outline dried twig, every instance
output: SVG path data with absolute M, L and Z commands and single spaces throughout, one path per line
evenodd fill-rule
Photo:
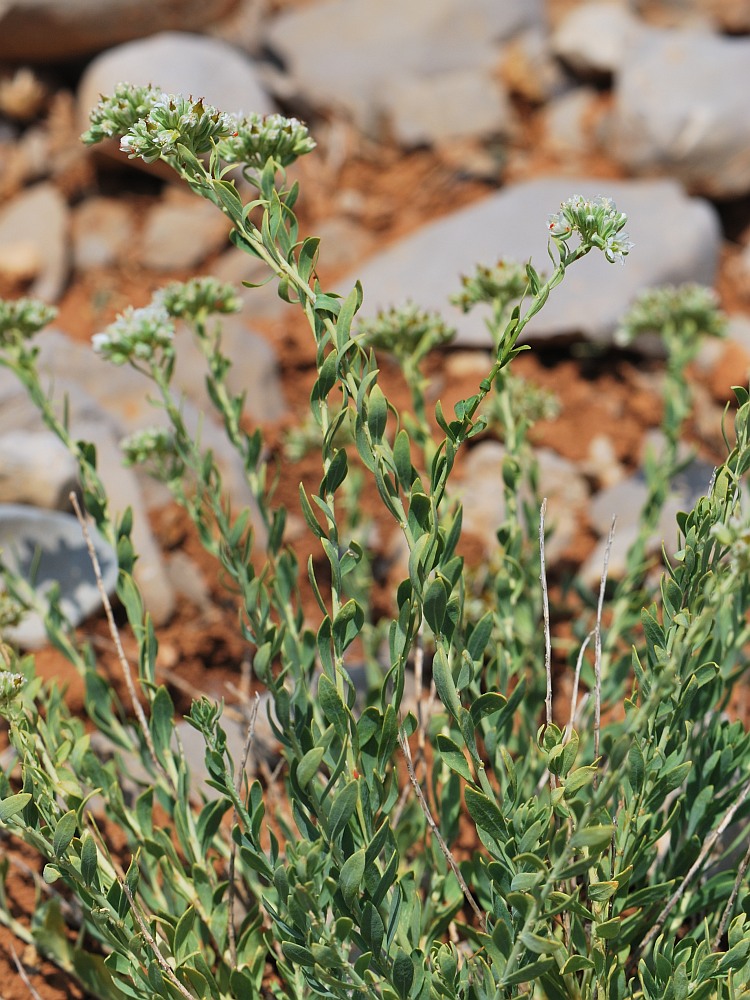
M 233 836 L 229 862 L 228 885 L 228 932 L 229 946 L 232 964 L 236 969 L 237 963 L 236 934 L 234 924 L 234 910 L 236 893 L 235 884 L 235 872 L 237 844 Z M 250 750 L 254 737 L 255 726 L 260 702 L 259 696 L 256 691 L 249 721 L 241 758 L 237 765 L 235 776 L 235 789 L 238 795 L 241 794 L 242 782 L 245 771 Z M 233 810 L 232 826 L 237 823 L 237 812 L 235 806 Z
M 643 941 L 641 947 L 641 952 L 645 952 L 646 948 L 655 938 L 672 910 L 682 897 L 689 884 L 700 869 L 716 842 L 728 827 L 739 808 L 743 805 L 750 794 L 750 778 L 743 786 L 739 795 L 735 801 L 728 809 L 719 825 L 705 840 L 697 858 L 674 893 L 667 902 Z
M 604 553 L 597 608 L 596 624 L 594 629 L 595 645 L 595 707 L 594 730 L 594 757 L 599 758 L 600 731 L 601 725 L 601 660 L 602 656 L 601 639 L 601 623 L 609 560 L 615 531 L 616 517 L 613 517 Z
M 723 913 L 721 921 L 712 946 L 713 952 L 718 951 L 740 888 L 750 863 L 750 842 L 745 854 L 739 866 L 730 896 Z
M 543 498 L 540 513 L 539 538 L 540 562 L 540 579 L 542 591 L 545 649 L 545 667 L 546 683 L 545 716 L 547 726 L 552 725 L 552 678 L 551 655 L 551 640 L 549 606 L 548 589 L 546 572 L 544 539 L 547 498 Z M 551 790 L 554 791 L 556 787 L 556 778 L 552 772 L 547 771 Z
M 87 523 L 75 492 L 71 491 L 69 497 L 83 534 L 85 540 L 100 596 L 105 612 L 111 637 L 114 644 L 123 676 L 140 729 L 154 765 L 163 776 L 173 791 L 177 791 L 175 784 L 158 760 L 146 717 L 136 691 L 129 664 L 125 655 L 109 597 L 105 588 L 99 561 Z
M 118 882 L 130 905 L 135 920 L 138 925 L 143 936 L 151 949 L 158 964 L 168 979 L 181 995 L 190 1000 L 195 1000 L 194 996 L 186 989 L 176 976 L 173 970 L 162 954 L 156 941 L 138 910 L 135 900 L 124 875 L 118 873 Z
M 10 952 L 17 969 L 20 977 L 27 988 L 31 997 L 35 1000 L 44 1000 L 31 982 L 26 971 L 13 946 L 10 944 Z
M 546 697 L 545 701 L 546 721 L 548 727 L 552 722 L 552 686 L 550 621 L 548 591 L 546 573 L 544 539 L 545 518 L 547 503 L 547 498 L 543 498 L 540 513 L 539 541 L 540 557 L 540 580 L 542 589 L 545 649 Z
M 569 721 L 566 727 L 565 736 L 566 742 L 571 736 L 573 727 L 579 710 L 577 704 L 580 675 L 582 667 L 584 653 L 594 633 L 593 629 L 585 638 L 580 648 L 577 659 L 572 691 Z
M 437 825 L 434 820 L 415 773 L 410 749 L 408 741 L 402 730 L 399 730 L 399 741 L 405 760 L 409 777 L 429 827 L 436 839 L 443 854 L 455 875 L 466 899 L 477 918 L 482 930 L 487 931 L 487 918 L 478 905 L 469 888 L 450 849 L 441 834 Z

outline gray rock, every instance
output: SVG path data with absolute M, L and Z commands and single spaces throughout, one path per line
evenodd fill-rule
M 89 553 L 78 521 L 74 515 L 24 505 L 2 504 L 0 508 L 0 546 L 2 562 L 29 586 L 34 610 L 26 614 L 20 624 L 3 630 L 7 638 L 25 648 L 35 649 L 46 643 L 44 615 L 48 604 L 47 596 L 55 584 L 59 586 L 60 609 L 73 626 L 78 625 L 102 605 Z M 116 584 L 118 568 L 115 553 L 90 524 L 89 531 L 96 551 L 105 588 L 111 595 Z
M 86 345 L 72 342 L 65 335 L 55 331 L 45 331 L 37 337 L 40 371 L 50 379 L 59 403 L 67 391 L 73 416 L 89 423 L 101 420 L 103 411 L 112 437 L 115 461 L 120 462 L 119 442 L 127 434 L 151 426 L 167 426 L 167 417 L 163 410 L 150 401 L 153 391 L 149 381 L 128 366 L 119 367 L 103 360 Z M 182 416 L 190 432 L 204 447 L 212 450 L 222 475 L 222 481 L 235 509 L 250 506 L 258 546 L 264 544 L 265 530 L 246 479 L 242 462 L 215 418 L 208 400 L 203 379 L 203 364 L 194 350 L 195 365 L 183 365 L 172 381 L 177 396 L 183 394 Z M 264 340 L 259 350 L 258 373 L 266 378 L 265 395 L 258 388 L 256 404 L 260 398 L 269 413 L 280 413 L 280 396 L 274 396 L 274 360 L 268 356 L 268 346 Z M 245 350 L 237 372 L 231 374 L 230 385 L 231 390 L 242 391 L 246 384 L 236 384 L 245 376 L 249 385 L 257 385 L 258 376 L 249 374 L 253 368 L 252 356 L 247 350 L 247 343 L 239 346 L 239 335 L 235 334 L 238 343 L 237 352 Z M 2 394 L 3 380 L 0 376 L 0 429 L 3 425 Z M 29 403 L 28 420 L 39 421 L 35 408 Z M 14 402 L 10 410 L 11 421 L 18 404 Z M 264 412 L 261 419 L 272 419 Z
M 222 319 L 221 350 L 232 362 L 226 378 L 227 387 L 233 395 L 246 394 L 245 413 L 254 420 L 263 422 L 279 420 L 287 411 L 276 353 L 266 339 L 250 330 L 239 316 L 227 316 Z M 205 386 L 205 365 L 200 350 L 190 332 L 186 329 L 176 333 L 177 361 L 175 367 L 174 383 L 202 412 L 210 412 L 211 405 Z
M 135 230 L 132 212 L 123 202 L 113 198 L 95 198 L 85 199 L 74 212 L 72 229 L 73 243 L 73 258 L 76 269 L 83 271 L 92 268 L 109 267 L 119 262 L 124 252 L 131 246 Z
M 197 30 L 237 7 L 237 0 L 183 0 L 178 4 L 165 0 L 108 0 L 104 5 L 98 0 L 5 0 L 0 7 L 0 59 L 12 61 L 57 61 L 88 53 L 97 52 L 122 42 L 169 29 Z
M 94 59 L 86 69 L 78 87 L 77 100 L 81 123 L 87 122 L 90 110 L 97 104 L 102 94 L 109 95 L 118 83 L 125 81 L 138 85 L 153 84 L 168 92 L 203 97 L 207 102 L 226 112 L 270 114 L 274 107 L 260 84 L 252 61 L 231 46 L 218 40 L 182 32 L 169 31 L 113 48 Z
M 72 342 L 65 335 L 55 331 L 45 331 L 37 337 L 40 371 L 50 378 L 58 401 L 67 391 L 74 417 L 95 423 L 104 410 L 111 433 L 116 461 L 120 461 L 119 441 L 127 434 L 152 426 L 167 426 L 167 417 L 163 410 L 149 401 L 154 392 L 151 385 L 141 374 L 126 366 L 115 366 L 96 355 L 89 346 Z M 234 508 L 251 507 L 258 544 L 264 544 L 264 529 L 246 479 L 242 462 L 214 417 L 206 392 L 203 377 L 203 365 L 196 350 L 193 355 L 197 365 L 182 365 L 172 384 L 176 395 L 186 394 L 182 404 L 182 415 L 190 433 L 199 438 L 202 446 L 212 450 L 222 475 L 222 481 Z M 263 342 L 259 374 L 265 374 L 267 382 L 264 404 L 272 412 L 279 412 L 279 397 L 274 396 L 273 363 L 267 354 L 268 346 Z M 257 384 L 257 378 L 249 375 L 253 365 L 245 343 L 245 356 L 240 362 L 239 371 L 244 372 L 250 385 Z M 38 420 L 35 409 L 29 404 L 31 420 Z M 2 394 L 0 390 L 0 429 L 2 425 Z M 232 384 L 239 392 L 245 386 Z
M 132 543 L 139 557 L 132 572 L 141 592 L 145 606 L 156 625 L 163 625 L 171 618 L 176 606 L 176 597 L 158 544 L 152 532 L 137 476 L 133 470 L 123 466 L 119 446 L 120 434 L 104 413 L 100 413 L 98 419 L 72 419 L 71 431 L 77 439 L 92 443 L 97 449 L 97 470 L 108 496 L 112 517 L 121 516 L 129 507 L 133 514 Z
M 652 23 L 662 26 L 681 28 L 687 27 L 713 31 L 722 30 L 739 34 L 750 31 L 750 8 L 745 0 L 638 0 L 636 7 Z
M 388 116 L 395 138 L 403 145 L 409 147 L 425 144 L 436 144 L 457 138 L 481 138 L 493 135 L 508 135 L 515 129 L 513 111 L 506 93 L 495 76 L 487 70 L 464 69 L 433 76 L 412 78 L 398 77 L 386 87 L 384 97 L 384 111 Z
M 236 285 L 238 294 L 247 307 L 248 312 L 252 317 L 267 320 L 277 319 L 290 307 L 277 294 L 278 283 L 273 276 L 269 282 L 269 270 L 263 262 L 253 258 L 238 248 L 233 247 L 219 256 L 212 266 L 212 272 L 216 278 Z M 241 284 L 246 280 L 260 287 L 247 287 Z
M 82 345 L 75 344 L 59 333 L 46 331 L 38 336 L 40 371 L 51 378 L 49 392 L 60 409 L 66 394 L 69 402 L 69 428 L 73 438 L 91 442 L 96 446 L 98 471 L 110 499 L 112 515 L 122 514 L 129 505 L 134 511 L 133 540 L 139 556 L 134 575 L 143 593 L 145 604 L 157 624 L 165 623 L 172 614 L 175 604 L 174 592 L 164 566 L 161 552 L 151 530 L 137 475 L 134 471 L 122 466 L 119 443 L 124 433 L 109 406 L 106 381 L 91 374 L 89 369 L 104 365 Z M 11 374 L 3 370 L 0 374 L 0 433 L 7 435 L 23 432 L 43 433 L 38 411 Z M 99 390 L 104 401 L 100 402 L 77 382 L 70 380 L 66 368 L 89 373 L 91 384 Z M 18 493 L 7 497 L 15 501 L 27 495 L 29 487 L 19 479 L 14 483 Z M 59 461 L 54 471 L 57 476 L 64 474 L 68 467 Z M 26 470 L 27 481 L 33 472 Z
M 34 279 L 26 292 L 30 296 L 48 302 L 57 302 L 64 292 L 69 269 L 69 210 L 58 189 L 46 181 L 25 190 L 0 209 L 0 253 L 8 254 L 9 259 L 18 254 L 27 260 Z
M 592 525 L 602 538 L 581 569 L 581 578 L 590 586 L 596 586 L 601 576 L 606 539 L 614 515 L 616 519 L 615 534 L 609 561 L 608 578 L 619 579 L 625 573 L 627 554 L 637 537 L 639 520 L 648 492 L 643 474 L 639 472 L 612 487 L 600 491 L 592 500 L 589 511 Z M 676 549 L 678 533 L 676 518 L 678 512 L 690 509 L 699 497 L 706 495 L 714 472 L 713 466 L 696 459 L 673 480 L 671 492 L 662 510 L 658 525 L 647 545 L 647 552 L 657 553 L 664 543 L 668 554 Z M 657 437 L 650 439 L 657 449 L 661 446 Z
M 542 112 L 547 144 L 557 153 L 567 156 L 585 156 L 593 151 L 595 145 L 592 127 L 598 99 L 597 91 L 591 87 L 580 87 L 563 94 L 549 102 Z
M 378 130 L 385 109 L 383 99 L 385 87 L 400 77 L 411 78 L 429 77 L 466 69 L 490 69 L 496 64 L 500 43 L 544 19 L 541 0 L 507 0 L 501 4 L 490 0 L 412 0 L 407 5 L 399 0 L 382 0 L 375 6 L 367 0 L 330 0 L 277 16 L 267 32 L 267 42 L 284 63 L 299 94 L 318 105 L 344 108 L 363 130 Z
M 631 172 L 669 174 L 681 180 L 690 190 L 718 198 L 743 195 L 750 191 L 750 108 L 740 81 L 750 78 L 750 38 L 722 38 L 704 31 L 641 31 L 629 48 L 615 87 L 614 142 L 613 152 Z
M 68 495 L 78 481 L 78 464 L 68 450 L 51 431 L 17 428 L 0 433 L 0 503 L 19 503 L 47 509 L 65 509 L 68 505 Z
M 425 227 L 372 258 L 339 286 L 346 291 L 358 277 L 365 291 L 363 316 L 411 298 L 422 307 L 440 310 L 458 330 L 458 344 L 484 346 L 490 342 L 483 320 L 487 313 L 479 307 L 466 316 L 446 303 L 449 295 L 460 290 L 460 274 L 472 273 L 476 263 L 493 264 L 500 256 L 521 261 L 531 259 L 542 272 L 550 264 L 547 254 L 547 217 L 566 198 L 576 193 L 584 196 L 609 195 L 628 216 L 627 229 L 636 245 L 623 267 L 609 264 L 600 253 L 592 253 L 569 270 L 562 285 L 553 291 L 547 306 L 533 319 L 525 332 L 530 342 L 578 333 L 595 342 L 610 343 L 622 315 L 635 296 L 646 287 L 691 280 L 711 286 L 716 273 L 720 243 L 720 228 L 717 215 L 708 202 L 687 198 L 679 184 L 668 180 L 624 182 L 572 178 L 536 180 L 515 185 Z
M 460 494 L 464 510 L 463 521 L 464 529 L 482 540 L 489 555 L 496 546 L 496 532 L 505 519 L 504 490 L 502 472 L 502 464 L 506 453 L 503 445 L 496 441 L 485 441 L 471 449 L 464 464 Z M 548 449 L 540 449 L 538 453 L 540 494 L 548 498 L 546 525 L 551 533 L 545 544 L 546 564 L 551 565 L 562 556 L 573 540 L 584 514 L 588 497 L 588 488 L 574 464 Z
M 613 75 L 618 72 L 623 63 L 628 45 L 640 27 L 640 23 L 621 2 L 589 1 L 572 9 L 558 26 L 552 37 L 552 48 L 556 55 L 579 76 L 587 77 Z
M 562 94 L 569 85 L 568 77 L 558 61 L 552 55 L 548 33 L 541 25 L 537 24 L 523 31 L 503 46 L 499 66 L 501 77 L 510 91 L 537 105 Z
M 165 197 L 149 211 L 139 243 L 139 254 L 141 262 L 151 270 L 162 271 L 189 270 L 197 267 L 209 256 L 228 244 L 229 225 L 225 217 L 212 203 L 176 188 L 167 189 Z

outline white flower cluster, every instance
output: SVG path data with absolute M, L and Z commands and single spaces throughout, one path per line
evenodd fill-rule
M 524 266 L 512 260 L 501 259 L 492 267 L 478 265 L 473 275 L 461 277 L 462 289 L 461 293 L 451 297 L 451 301 L 460 307 L 466 313 L 477 304 L 482 302 L 491 303 L 498 302 L 504 305 L 523 297 L 527 289 L 529 279 Z
M 260 171 L 270 159 L 279 167 L 286 167 L 299 157 L 311 151 L 316 145 L 304 124 L 294 117 L 288 118 L 278 114 L 264 116 L 253 114 L 236 120 L 234 134 L 218 143 L 219 156 L 227 163 L 242 165 Z
M 94 335 L 92 342 L 95 351 L 115 364 L 121 365 L 130 362 L 151 362 L 157 359 L 158 353 L 167 354 L 173 353 L 174 324 L 163 304 L 156 302 L 137 310 L 129 306 L 104 332 Z
M 116 136 L 121 136 L 137 122 L 147 116 L 161 94 L 160 90 L 152 86 L 138 87 L 125 83 L 121 83 L 116 86 L 113 95 L 102 98 L 90 114 L 90 127 L 81 137 L 84 143 L 91 145 Z
M 6 707 L 15 700 L 17 696 L 26 682 L 25 678 L 22 674 L 13 672 L 6 670 L 0 670 L 0 709 Z
M 10 301 L 0 299 L 0 344 L 7 345 L 14 341 L 25 340 L 31 337 L 55 318 L 56 310 L 36 300 L 23 298 Z
M 175 443 L 172 433 L 166 428 L 151 427 L 135 432 L 122 440 L 120 444 L 126 466 L 133 466 L 151 463 L 156 465 L 158 474 L 162 470 L 170 470 L 164 475 L 180 474 L 183 469 L 183 465 L 176 452 Z
M 164 156 L 178 154 L 178 146 L 183 146 L 195 155 L 209 152 L 216 141 L 236 132 L 237 123 L 232 116 L 203 103 L 202 98 L 196 101 L 182 96 L 161 93 L 152 104 L 147 114 L 131 124 L 121 139 L 120 149 L 131 158 L 141 157 L 145 162 L 152 162 Z
M 155 301 L 163 306 L 171 317 L 193 319 L 211 314 L 227 314 L 240 311 L 242 303 L 234 287 L 230 284 L 221 282 L 210 276 L 193 278 L 185 282 L 173 282 L 156 295 Z
M 599 196 L 593 199 L 585 199 L 579 195 L 575 195 L 561 204 L 560 210 L 548 217 L 548 228 L 551 238 L 560 246 L 566 243 L 574 233 L 578 235 L 584 248 L 589 249 L 595 247 L 601 250 L 608 261 L 624 263 L 624 259 L 634 246 L 624 228 L 627 221 L 627 215 L 618 211 L 616 205 L 610 198 Z
M 685 283 L 681 285 L 667 285 L 645 290 L 636 298 L 622 322 L 621 328 L 616 335 L 618 343 L 628 345 L 640 335 L 651 333 L 663 334 L 678 330 L 681 340 L 704 335 L 722 338 L 726 329 L 726 318 L 719 308 L 719 300 L 713 289 L 694 283 Z

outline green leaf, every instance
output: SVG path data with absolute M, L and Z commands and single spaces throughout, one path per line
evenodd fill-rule
M 66 851 L 75 835 L 77 827 L 77 818 L 75 810 L 70 810 L 60 819 L 55 829 L 53 840 L 53 852 L 56 857 L 61 857 Z
M 349 735 L 349 712 L 337 691 L 333 681 L 325 674 L 321 674 L 318 683 L 318 698 L 325 717 L 332 724 L 337 735 L 342 742 L 346 741 Z
M 393 448 L 393 457 L 397 479 L 401 487 L 405 492 L 410 490 L 413 482 L 413 468 L 410 455 L 410 443 L 409 436 L 406 430 L 401 428 L 396 436 Z
M 483 718 L 500 711 L 507 705 L 507 699 L 502 695 L 497 692 L 486 692 L 474 701 L 471 706 L 470 712 L 473 724 L 476 728 Z
M 219 198 L 223 206 L 227 209 L 230 216 L 233 220 L 237 220 L 241 219 L 243 212 L 243 203 L 233 182 L 225 181 L 214 181 L 213 187 Z
M 307 497 L 303 484 L 300 482 L 299 487 L 300 503 L 303 515 L 308 526 L 315 536 L 319 539 L 325 537 L 325 532 L 320 526 L 315 516 L 310 503 Z
M 467 809 L 471 817 L 479 828 L 486 831 L 502 843 L 507 837 L 507 828 L 505 820 L 498 806 L 486 795 L 468 786 L 465 790 L 465 800 Z
M 91 886 L 96 877 L 98 868 L 98 855 L 96 845 L 94 840 L 90 833 L 86 832 L 82 840 L 81 853 L 81 874 L 84 881 L 87 886 Z
M 555 958 L 546 958 L 531 963 L 514 973 L 502 978 L 501 985 L 505 987 L 516 985 L 521 983 L 538 980 L 541 976 L 555 967 L 557 963 Z
M 635 741 L 630 748 L 628 755 L 628 775 L 631 786 L 636 793 L 641 791 L 643 785 L 645 773 L 645 760 L 643 752 L 640 746 Z
M 362 912 L 361 931 L 373 954 L 379 957 L 382 945 L 384 934 L 384 926 L 383 921 L 378 911 L 369 900 L 363 904 Z
M 342 831 L 355 811 L 358 799 L 358 782 L 356 779 L 349 782 L 336 796 L 332 804 L 329 816 L 330 836 L 333 841 L 341 831 Z
M 433 661 L 433 678 L 439 698 L 443 704 L 458 721 L 461 705 L 444 646 L 440 644 L 436 649 Z
M 590 883 L 587 890 L 587 894 L 590 900 L 597 902 L 604 902 L 610 899 L 617 891 L 620 884 L 616 881 L 603 881 Z
M 331 461 L 327 471 L 321 484 L 320 491 L 322 496 L 326 497 L 334 493 L 341 485 L 345 481 L 348 471 L 346 450 L 340 447 L 335 453 Z
M 443 760 L 450 769 L 469 781 L 473 780 L 469 765 L 463 752 L 455 742 L 443 734 L 439 734 L 436 739 L 438 749 Z
M 440 577 L 436 577 L 427 586 L 424 596 L 424 616 L 428 625 L 437 636 L 442 633 L 447 605 L 448 593 L 444 582 Z
M 385 432 L 387 420 L 388 406 L 385 396 L 377 383 L 372 386 L 367 403 L 367 422 L 370 435 L 374 444 L 380 443 Z
M 347 905 L 352 905 L 359 891 L 365 868 L 365 849 L 362 848 L 349 857 L 341 868 L 339 886 Z
M 162 685 L 157 690 L 151 706 L 151 716 L 149 725 L 157 758 L 163 765 L 165 762 L 165 755 L 171 743 L 174 726 L 174 705 L 166 687 Z
M 316 746 L 304 754 L 297 767 L 296 776 L 297 781 L 302 788 L 309 784 L 317 772 L 324 756 L 326 747 Z
M 404 952 L 403 950 L 399 949 L 396 955 L 393 966 L 392 982 L 398 994 L 400 1000 L 407 1000 L 411 989 L 414 978 L 414 966 L 411 957 Z
M 494 621 L 494 616 L 492 612 L 487 612 L 476 624 L 473 629 L 466 645 L 467 650 L 472 660 L 477 662 L 481 659 L 489 641 L 492 632 Z
M 621 928 L 621 917 L 617 917 L 594 925 L 594 934 L 598 937 L 604 939 L 611 940 L 616 938 L 620 932 Z
M 173 948 L 173 952 L 178 962 L 182 961 L 192 948 L 192 944 L 188 944 L 188 939 L 193 927 L 196 915 L 193 907 L 191 904 L 180 917 L 175 930 Z
M 572 955 L 565 963 L 559 973 L 563 976 L 581 971 L 594 969 L 594 964 L 590 959 L 580 955 Z
M 354 599 L 350 599 L 339 611 L 332 624 L 332 631 L 334 646 L 338 655 L 342 654 L 360 632 L 364 624 L 365 615 L 363 609 Z
M 315 960 L 313 955 L 308 949 L 291 942 L 286 941 L 281 944 L 283 955 L 294 965 L 300 965 L 310 967 L 315 967 Z
M 649 649 L 654 648 L 665 648 L 664 630 L 654 615 L 644 608 L 641 612 L 641 619 Z
M 564 946 L 562 941 L 544 937 L 533 933 L 529 931 L 525 931 L 520 934 L 520 939 L 522 943 L 527 949 L 535 954 L 543 955 L 559 949 Z
M 609 824 L 605 825 L 593 825 L 577 831 L 573 836 L 570 841 L 571 846 L 575 848 L 588 847 L 592 853 L 600 853 L 609 846 L 614 832 L 614 827 Z
M 310 237 L 305 239 L 299 251 L 298 258 L 298 269 L 304 282 L 308 281 L 316 265 L 320 243 L 320 239 L 316 237 Z
M 22 792 L 7 797 L 0 802 L 0 822 L 4 822 L 24 809 L 32 797 L 31 793 Z

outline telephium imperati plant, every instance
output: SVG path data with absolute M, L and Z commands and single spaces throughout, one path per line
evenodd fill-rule
M 286 510 L 274 504 L 260 431 L 248 429 L 241 396 L 230 393 L 215 317 L 238 308 L 235 292 L 209 278 L 168 287 L 145 309 L 128 311 L 94 341 L 101 355 L 144 373 L 170 430 L 142 433 L 124 445 L 128 462 L 148 462 L 188 512 L 241 602 L 241 623 L 256 681 L 269 691 L 272 727 L 284 761 L 277 779 L 248 775 L 257 706 L 246 705 L 247 741 L 239 757 L 229 753 L 220 704 L 199 697 L 186 718 L 205 743 L 205 780 L 190 775 L 169 690 L 156 678 L 157 637 L 133 580 L 132 514 L 112 520 L 91 445 L 74 441 L 41 386 L 32 337 L 50 315 L 30 302 L 0 304 L 1 361 L 24 383 L 44 419 L 78 459 L 84 506 L 119 558 L 117 595 L 139 646 L 136 680 L 121 654 L 127 704 L 98 668 L 94 648 L 80 643 L 52 603 L 47 624 L 50 640 L 78 667 L 85 681 L 88 722 L 113 749 L 106 759 L 95 751 L 85 723 L 71 715 L 58 688 L 35 678 L 33 660 L 5 646 L 0 703 L 14 757 L 0 781 L 0 826 L 43 857 L 46 892 L 30 929 L 20 923 L 0 891 L 0 919 L 102 998 L 383 998 L 387 1000 L 502 1000 L 506 998 L 737 998 L 750 996 L 750 900 L 746 887 L 750 735 L 725 712 L 745 668 L 748 645 L 748 521 L 739 498 L 750 463 L 750 396 L 740 387 L 728 455 L 694 508 L 678 517 L 679 540 L 656 592 L 646 587 L 645 544 L 640 544 L 618 589 L 581 612 L 582 643 L 568 668 L 574 688 L 570 708 L 552 713 L 553 677 L 547 594 L 534 534 L 536 473 L 527 435 L 536 413 L 508 371 L 525 328 L 575 263 L 594 249 L 621 263 L 631 250 L 623 215 L 608 198 L 570 198 L 548 221 L 552 274 L 505 262 L 463 280 L 462 307 L 489 301 L 494 358 L 475 394 L 429 419 L 423 359 L 451 336 L 442 321 L 411 306 L 359 322 L 360 286 L 343 298 L 321 288 L 316 275 L 318 240 L 300 237 L 285 168 L 314 145 L 300 122 L 275 116 L 238 121 L 198 101 L 122 85 L 94 111 L 85 142 L 117 137 L 126 155 L 165 162 L 231 220 L 233 243 L 266 264 L 282 297 L 305 313 L 318 361 L 309 407 L 319 433 L 322 475 L 316 490 L 300 485 L 299 510 L 310 532 L 310 559 L 302 570 L 285 537 Z M 506 515 L 489 568 L 479 582 L 466 571 L 461 553 L 462 518 L 451 479 L 459 449 L 486 427 L 485 409 L 503 438 Z M 258 514 L 229 509 L 214 456 L 191 437 L 172 386 L 177 318 L 189 324 L 205 359 L 208 396 L 243 464 Z M 663 334 L 670 360 L 665 393 L 669 401 L 682 389 L 689 342 L 721 330 L 715 301 L 683 288 L 638 303 L 623 329 Z M 385 618 L 372 601 L 367 543 L 350 491 L 356 475 L 374 492 L 403 539 L 408 559 Z M 400 412 L 380 386 L 377 351 L 399 358 L 412 395 L 411 412 Z M 644 524 L 650 525 L 667 481 L 653 470 Z M 685 414 L 667 406 L 664 435 L 675 441 Z M 253 198 L 246 205 L 232 177 L 237 170 L 252 183 Z M 364 656 L 370 685 L 358 693 L 352 674 Z M 319 608 L 314 621 L 302 609 L 303 586 Z M 75 901 L 76 935 L 65 930 L 69 898 Z M 116 850 L 107 834 L 112 822 L 123 831 Z

